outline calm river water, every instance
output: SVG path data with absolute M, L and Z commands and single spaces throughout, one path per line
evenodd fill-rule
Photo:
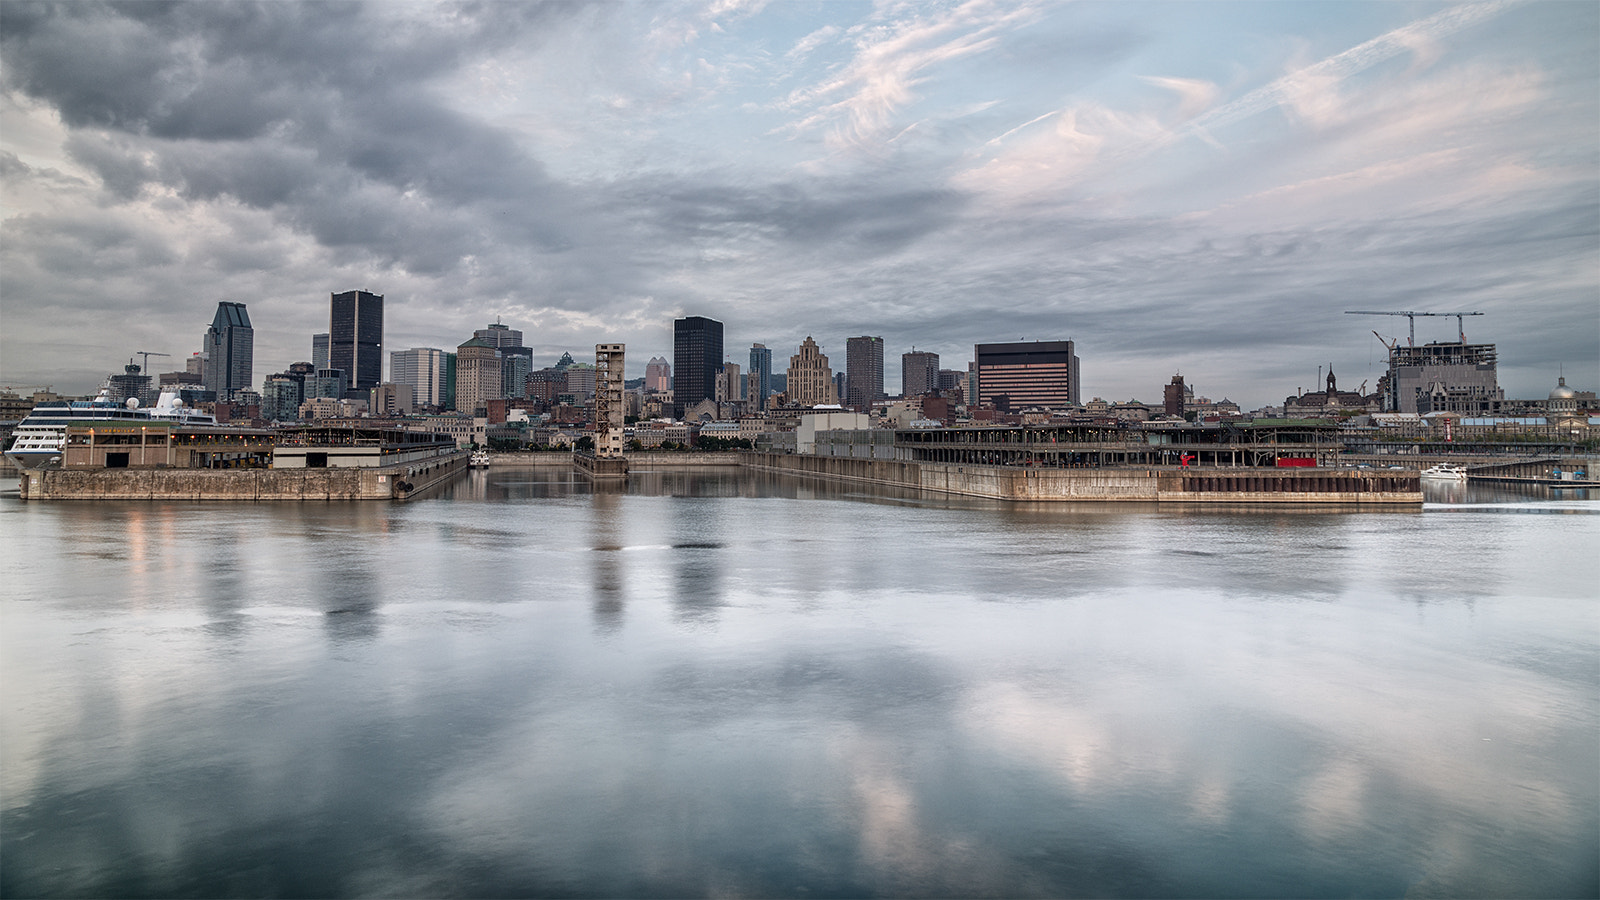
M 1333 897 L 1596 896 L 1600 884 L 1600 501 L 1453 489 L 1416 513 L 1184 513 L 1139 507 L 1016 506 L 839 488 L 751 472 L 636 474 L 625 493 L 597 493 L 564 471 L 493 468 L 413 504 L 26 503 L 0 481 L 0 895 L 19 896 L 926 896 Z

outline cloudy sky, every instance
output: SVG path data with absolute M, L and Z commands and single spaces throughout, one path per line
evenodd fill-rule
M 1581 2 L 1476 3 L 802 2 L 620 3 L 30 3 L 0 2 L 0 383 L 89 392 L 139 350 L 192 354 L 221 299 L 246 302 L 256 330 L 255 381 L 309 355 L 310 334 L 326 329 L 329 292 L 363 288 L 386 295 L 386 350 L 454 346 L 496 318 L 524 331 L 542 366 L 566 349 L 582 360 L 600 340 L 627 342 L 630 377 L 670 350 L 673 317 L 701 314 L 725 321 L 729 359 L 744 364 L 751 341 L 772 346 L 778 366 L 811 334 L 841 369 L 847 336 L 882 335 L 891 393 L 899 388 L 899 354 L 916 346 L 963 370 L 977 341 L 1075 339 L 1087 398 L 1154 400 L 1178 370 L 1204 395 L 1258 407 L 1315 384 L 1319 366 L 1333 365 L 1345 390 L 1382 374 L 1383 351 L 1371 330 L 1405 339 L 1405 318 L 1344 316 L 1343 310 L 1484 311 L 1466 322 L 1468 340 L 1497 342 L 1507 396 L 1545 396 L 1561 367 L 1577 388 L 1600 388 L 1600 4 Z M 1418 341 L 1454 339 L 1455 318 L 1421 318 Z

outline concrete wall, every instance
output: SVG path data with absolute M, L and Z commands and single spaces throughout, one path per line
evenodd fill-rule
M 20 497 L 25 500 L 194 500 L 198 501 L 377 500 L 404 499 L 465 472 L 470 454 L 461 450 L 432 462 L 382 468 L 201 470 L 153 469 L 80 470 L 50 469 L 25 471 L 19 480 Z
M 1361 473 L 1324 469 L 1287 470 L 1267 469 L 1208 469 L 1148 467 L 1065 469 L 960 465 L 748 452 L 741 454 L 746 466 L 833 479 L 914 488 L 945 493 L 1013 501 L 1131 501 L 1207 505 L 1236 504 L 1297 505 L 1397 505 L 1421 507 L 1421 490 L 1400 490 L 1381 488 Z M 1200 490 L 1196 478 L 1234 477 L 1238 489 Z
M 740 453 L 736 451 L 721 452 L 665 451 L 631 451 L 623 454 L 628 461 L 630 471 L 636 471 L 666 468 L 712 466 L 740 466 Z M 490 456 L 491 467 L 549 467 L 572 468 L 574 458 L 570 452 L 544 452 L 506 453 L 492 452 Z

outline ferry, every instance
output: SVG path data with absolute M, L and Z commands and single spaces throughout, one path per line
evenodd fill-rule
M 1463 466 L 1458 466 L 1441 463 L 1429 468 L 1421 470 L 1420 475 L 1423 479 L 1438 480 L 1467 481 L 1467 469 Z
M 109 388 L 102 388 L 98 396 L 91 401 L 50 401 L 39 404 L 16 426 L 14 444 L 4 454 L 19 467 L 28 469 L 60 467 L 68 425 L 74 423 L 114 422 L 121 424 L 143 421 L 157 421 L 199 425 L 216 425 L 216 416 L 186 406 L 176 392 L 163 392 L 154 407 L 140 407 L 138 399 L 130 398 L 125 404 L 111 400 Z
M 472 452 L 469 462 L 470 468 L 488 468 L 490 465 L 490 456 L 488 450 L 477 450 Z

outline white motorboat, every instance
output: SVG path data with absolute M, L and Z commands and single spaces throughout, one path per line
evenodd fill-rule
M 490 464 L 490 456 L 488 450 L 477 450 L 472 452 L 469 462 L 470 468 L 488 468 Z
M 1422 470 L 1419 474 L 1422 478 L 1434 480 L 1467 481 L 1467 470 L 1464 466 L 1460 466 L 1441 463 Z

